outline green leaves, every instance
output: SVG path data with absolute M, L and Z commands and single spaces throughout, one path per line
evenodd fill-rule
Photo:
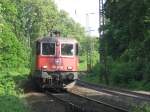
M 84 29 L 67 15 L 67 13 L 63 11 L 58 11 L 57 7 L 52 0 L 0 0 L 0 72 L 2 72 L 8 76 L 4 77 L 2 73 L 0 73 L 0 109 L 4 112 L 27 112 L 22 105 L 18 96 L 19 95 L 17 90 L 16 89 L 16 79 L 23 75 L 22 73 L 20 76 L 12 77 L 14 73 L 10 74 L 9 72 L 16 71 L 14 72 L 18 72 L 21 70 L 25 68 L 29 69 L 30 61 L 30 57 L 31 49 L 29 44 L 32 44 L 36 38 L 41 37 L 45 35 L 48 35 L 48 32 L 53 29 L 57 29 L 61 31 L 63 36 L 68 36 L 70 35 L 80 40 L 84 37 Z
M 21 89 L 19 89 L 17 85 L 19 81 L 20 81 L 24 80 L 26 76 L 25 75 L 23 76 L 20 72 L 19 74 L 13 73 L 9 74 L 11 73 L 4 73 L 6 74 L 0 73 L 0 106 L 1 112 L 29 112 L 29 110 L 25 105 L 23 100 L 20 96 L 22 95 Z
M 13 68 L 24 67 L 28 65 L 30 60 L 29 59 L 31 50 L 30 49 L 29 43 L 32 44 L 36 38 L 41 37 L 45 35 L 48 35 L 48 32 L 53 29 L 57 29 L 61 31 L 62 32 L 62 36 L 69 36 L 77 38 L 79 41 L 83 36 L 84 38 L 84 29 L 78 24 L 73 21 L 68 15 L 65 11 L 58 11 L 57 7 L 52 0 L 45 0 L 47 1 L 39 0 L 1 0 L 0 3 L 0 54 L 0 70 L 2 70 L 2 67 L 7 68 Z
M 142 81 L 146 83 L 150 80 L 148 75 L 149 71 L 149 67 L 150 55 L 150 46 L 149 48 L 150 42 L 150 38 L 149 40 L 150 34 L 150 5 L 150 1 L 148 0 L 107 0 L 106 4 L 105 5 L 105 11 L 106 19 L 110 20 L 106 22 L 106 29 L 107 31 L 105 37 L 107 44 L 107 49 L 108 53 L 107 55 L 112 57 L 114 61 L 113 65 L 110 69 L 110 71 L 112 82 L 117 83 L 128 83 L 130 80 L 135 81 Z M 144 78 L 144 77 L 148 77 L 148 78 Z
M 133 51 L 141 48 L 145 49 L 141 43 L 146 42 L 144 41 L 148 39 L 146 38 L 150 36 L 149 32 L 149 28 L 146 26 L 149 26 L 149 23 L 148 23 L 150 15 L 148 14 L 149 10 L 149 3 L 148 1 L 140 0 L 133 1 L 131 0 L 121 1 L 121 0 L 117 2 L 113 2 L 110 0 L 108 0 L 105 6 L 106 16 L 106 17 L 111 21 L 107 23 L 107 27 L 108 31 L 106 35 L 107 40 L 108 44 L 108 50 L 109 55 L 111 55 L 115 58 L 117 58 L 121 56 L 125 52 L 129 49 L 133 49 Z M 137 50 L 138 52 L 142 50 Z M 117 55 L 113 54 L 116 53 L 117 53 Z M 136 53 L 139 54 L 140 57 L 140 53 Z

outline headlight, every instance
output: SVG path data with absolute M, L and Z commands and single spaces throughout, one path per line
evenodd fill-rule
M 55 65 L 59 65 L 60 63 L 60 61 L 59 60 L 55 60 Z
M 47 66 L 43 65 L 45 66 L 42 66 L 43 69 L 47 69 Z
M 72 70 L 73 69 L 72 66 L 68 66 L 67 68 L 68 70 Z

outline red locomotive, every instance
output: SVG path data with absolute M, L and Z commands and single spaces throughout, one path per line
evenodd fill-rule
M 35 49 L 33 53 L 33 58 L 32 77 L 38 85 L 42 88 L 64 88 L 68 86 L 66 85 L 73 84 L 78 77 L 77 75 L 78 67 L 78 43 L 75 39 L 59 37 L 58 34 L 55 36 L 51 36 L 40 38 L 35 41 Z

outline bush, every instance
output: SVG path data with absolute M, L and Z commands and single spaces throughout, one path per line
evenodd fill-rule
M 19 88 L 18 83 L 18 82 L 23 80 L 26 76 L 22 76 L 22 74 L 16 73 L 18 74 L 13 74 L 13 75 L 9 73 L 7 74 L 1 74 L 0 81 L 0 106 L 1 112 L 29 112 L 29 110 L 25 105 L 22 99 L 21 98 L 22 93 L 23 95 L 22 89 Z
M 110 74 L 110 79 L 112 79 L 112 82 L 116 85 L 120 83 L 121 84 L 127 84 L 134 79 L 134 73 L 135 69 L 133 64 L 131 63 L 115 63 L 112 65 L 112 69 L 110 71 L 111 76 Z
M 1 71 L 7 68 L 8 69 L 14 69 L 12 68 L 18 69 L 20 66 L 20 68 L 24 67 L 28 65 L 28 59 L 27 50 L 17 38 L 13 32 L 12 33 L 11 26 L 5 23 L 3 27 L 3 32 L 0 32 L 0 37 L 1 35 L 0 40 L 1 40 L 0 43 L 0 69 Z

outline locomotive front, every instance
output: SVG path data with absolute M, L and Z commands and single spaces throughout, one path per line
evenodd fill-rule
M 67 87 L 67 85 L 74 83 L 77 78 L 78 78 L 77 74 L 78 68 L 78 42 L 74 39 L 63 38 L 57 37 L 45 37 L 40 39 L 39 39 L 35 42 L 36 46 L 36 53 L 34 62 L 35 62 L 32 72 L 32 77 L 38 85 L 42 88 L 63 88 Z

